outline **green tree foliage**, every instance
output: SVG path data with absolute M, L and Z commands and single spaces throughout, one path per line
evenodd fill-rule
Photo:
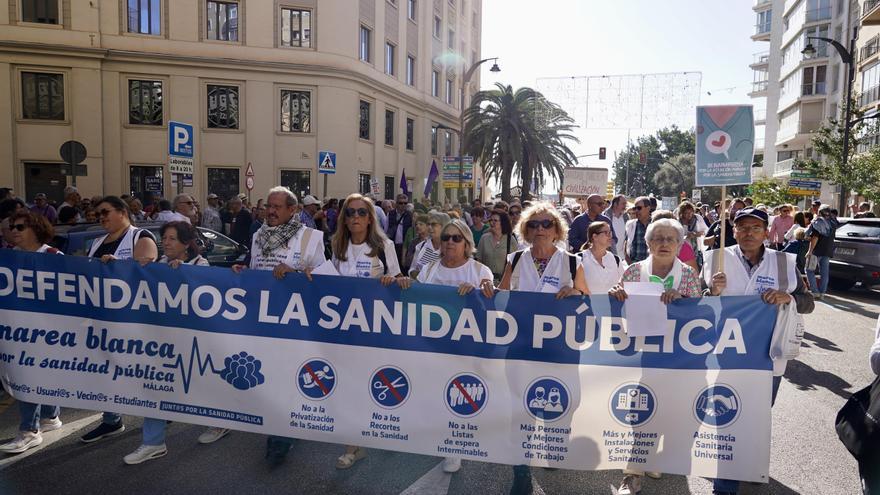
M 789 193 L 790 189 L 786 181 L 770 178 L 760 178 L 755 180 L 748 187 L 748 195 L 753 198 L 754 204 L 762 203 L 770 207 L 788 203 L 796 203 L 797 197 Z
M 615 190 L 627 192 L 630 196 L 646 195 L 650 193 L 660 195 L 660 189 L 654 179 L 663 164 L 680 155 L 693 154 L 695 149 L 695 135 L 693 130 L 684 131 L 675 126 L 658 130 L 654 135 L 639 137 L 635 143 L 630 143 L 625 151 L 618 155 L 612 166 L 615 177 Z M 640 164 L 640 153 L 645 153 L 647 158 L 647 164 Z M 627 175 L 627 166 L 630 172 Z M 675 174 L 674 170 L 670 171 Z
M 654 182 L 657 188 L 657 194 L 660 196 L 672 196 L 679 197 L 680 193 L 684 192 L 686 197 L 690 197 L 695 181 L 695 158 L 693 153 L 675 156 L 660 165 L 658 172 L 654 175 Z
M 465 111 L 465 149 L 480 165 L 487 179 L 494 178 L 500 180 L 502 198 L 509 202 L 512 178 L 519 182 L 524 199 L 530 196 L 533 183 L 539 191 L 549 180 L 561 181 L 564 168 L 575 164 L 576 158 L 566 142 L 579 142 L 571 132 L 575 126 L 569 115 L 557 105 L 546 99 L 541 93 L 529 88 L 520 88 L 515 91 L 510 85 L 496 84 L 496 89 L 475 93 L 470 107 Z

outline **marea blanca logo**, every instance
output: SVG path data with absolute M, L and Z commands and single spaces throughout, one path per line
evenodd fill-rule
M 188 393 L 192 379 L 194 366 L 199 375 L 203 376 L 209 371 L 218 375 L 229 384 L 239 390 L 248 390 L 264 383 L 265 377 L 261 371 L 262 364 L 260 360 L 244 351 L 229 356 L 224 359 L 224 368 L 219 370 L 215 368 L 211 354 L 206 354 L 203 360 L 197 338 L 194 337 L 188 363 L 184 362 L 183 354 L 178 355 L 176 361 L 172 364 L 163 364 L 167 368 L 179 369 L 184 386 L 184 392 Z

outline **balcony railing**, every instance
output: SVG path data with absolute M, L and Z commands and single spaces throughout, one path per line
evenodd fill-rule
M 766 52 L 755 53 L 753 56 L 753 60 L 752 65 L 761 65 L 769 63 L 769 52 L 765 51 Z
M 774 174 L 776 175 L 789 174 L 793 168 L 794 158 L 790 158 L 788 159 L 776 162 L 775 167 Z
M 865 153 L 878 146 L 880 146 L 880 134 L 872 134 L 874 135 L 864 136 L 859 138 L 857 149 L 857 153 Z
M 753 81 L 752 92 L 755 93 L 763 91 L 766 91 L 768 88 L 769 81 L 755 81 L 754 83 Z
M 880 4 L 880 0 L 867 0 L 863 3 L 862 12 L 862 16 L 863 16 L 870 12 L 879 4 Z
M 868 105 L 876 101 L 880 100 L 880 86 L 876 86 L 862 91 L 859 97 L 859 105 L 863 107 Z
M 818 22 L 816 21 L 826 20 L 831 18 L 831 6 L 808 10 L 806 12 L 806 22 Z
M 802 85 L 802 96 L 825 95 L 827 91 L 826 82 L 816 82 L 815 84 L 809 83 Z
M 756 122 L 759 121 L 765 121 L 767 113 L 766 109 L 762 108 L 754 110 L 754 118 Z
M 760 23 L 755 26 L 755 35 L 766 34 L 770 32 L 771 30 L 771 22 L 767 21 L 767 22 Z
M 859 60 L 863 61 L 880 51 L 880 35 L 877 35 L 868 40 L 862 48 L 861 47 Z
M 758 7 L 763 5 L 768 4 L 772 2 L 772 0 L 754 0 L 754 4 L 753 5 L 754 7 Z

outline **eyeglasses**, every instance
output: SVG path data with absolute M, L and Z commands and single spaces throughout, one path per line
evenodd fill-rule
M 354 216 L 363 217 L 368 217 L 368 212 L 366 208 L 345 208 L 345 215 L 348 217 L 356 217 Z
M 13 224 L 15 225 L 11 225 L 10 228 L 11 230 L 15 230 L 20 232 L 25 230 L 27 227 L 28 229 L 27 225 L 23 224 Z
M 555 221 L 550 219 L 546 219 L 542 220 L 529 220 L 526 224 L 527 229 L 536 229 L 541 226 L 545 230 L 550 228 L 555 225 Z
M 636 206 L 633 208 L 637 211 L 640 211 L 645 207 L 640 205 L 641 206 Z
M 409 203 L 405 201 L 399 201 L 398 200 L 397 205 L 406 205 Z
M 610 236 L 611 235 L 611 231 L 609 230 L 605 230 L 597 232 L 593 235 L 606 235 Z
M 650 243 L 663 244 L 676 244 L 680 241 L 678 237 L 666 236 L 656 236 L 651 239 Z
M 733 228 L 738 232 L 758 234 L 759 233 L 766 230 L 766 227 L 757 225 L 749 226 L 751 227 L 740 225 Z
M 109 215 L 114 210 L 110 209 L 103 209 L 96 212 L 97 217 L 102 218 Z
M 459 234 L 442 234 L 440 237 L 441 241 L 446 242 L 451 240 L 455 243 L 459 243 L 463 241 L 465 237 Z

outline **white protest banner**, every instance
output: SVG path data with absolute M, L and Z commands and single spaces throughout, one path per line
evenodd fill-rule
M 598 194 L 604 197 L 606 193 L 608 178 L 608 169 L 602 168 L 566 168 L 564 171 L 562 191 L 565 197 L 584 197 L 594 194 Z
M 418 284 L 407 290 L 382 287 L 377 280 L 317 275 L 312 283 L 299 273 L 278 281 L 269 272 L 248 270 L 238 276 L 222 268 L 117 262 L 105 264 L 74 257 L 7 251 L 0 258 L 0 379 L 18 400 L 150 417 L 328 442 L 492 462 L 576 469 L 636 469 L 768 482 L 772 364 L 768 353 L 776 309 L 754 297 L 684 299 L 668 305 L 664 336 L 628 337 L 620 303 L 605 296 L 556 300 L 552 294 L 501 292 L 489 299 L 477 293 L 459 297 L 455 288 Z

